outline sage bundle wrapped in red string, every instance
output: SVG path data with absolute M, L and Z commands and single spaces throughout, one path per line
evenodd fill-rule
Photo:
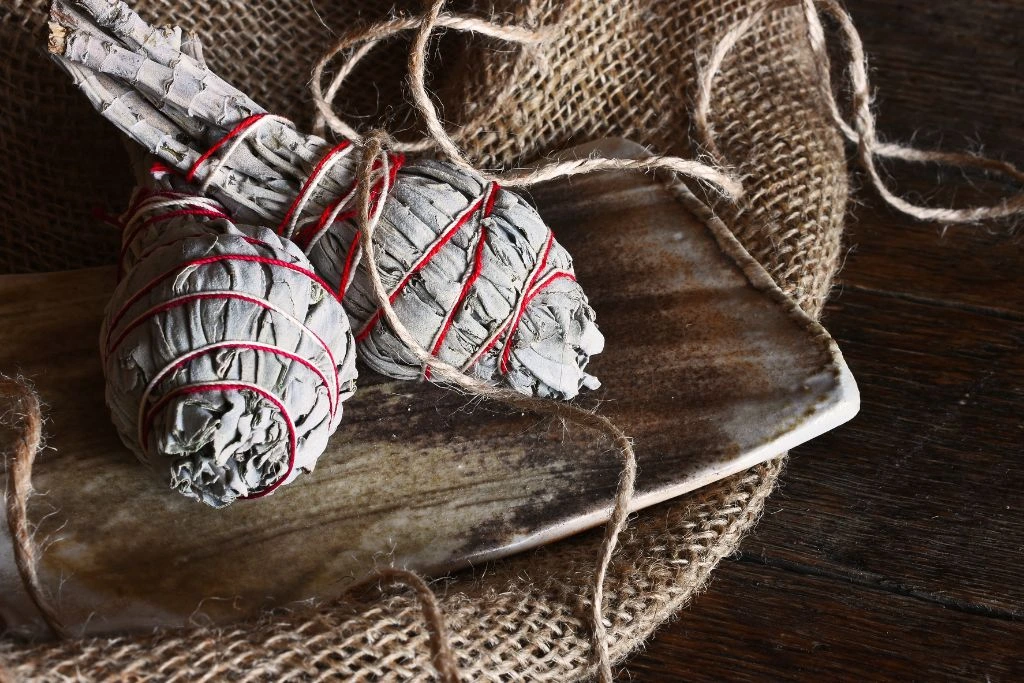
M 214 507 L 224 507 L 239 498 L 261 497 L 312 469 L 342 417 L 342 402 L 355 391 L 354 343 L 344 310 L 330 288 L 315 273 L 297 246 L 266 229 L 236 226 L 216 201 L 174 190 L 166 180 L 137 191 L 128 210 L 117 220 L 123 230 L 122 277 L 109 303 L 100 335 L 108 406 L 123 442 L 174 489 Z
M 380 223 L 374 238 L 379 263 L 363 263 L 358 248 L 355 201 L 362 150 L 345 139 L 336 145 L 297 130 L 286 120 L 272 115 L 165 38 L 180 29 L 151 28 L 123 3 L 109 0 L 79 0 L 53 5 L 50 50 L 100 112 L 138 143 L 224 205 L 240 223 L 267 226 L 301 246 L 319 273 L 343 301 L 357 335 L 359 355 L 376 371 L 400 379 L 429 378 L 429 370 L 390 330 L 374 298 L 366 269 L 378 268 L 389 291 L 389 300 L 420 346 L 477 378 L 530 395 L 568 399 L 598 382 L 584 371 L 590 357 L 603 349 L 603 340 L 583 290 L 575 280 L 571 259 L 528 202 L 473 173 L 442 161 L 410 161 L 390 155 L 375 187 L 374 202 L 382 202 Z

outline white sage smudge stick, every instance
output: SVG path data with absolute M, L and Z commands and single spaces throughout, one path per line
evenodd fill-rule
M 108 405 L 122 441 L 174 489 L 214 507 L 223 507 L 238 499 L 264 496 L 312 469 L 342 417 L 342 403 L 355 389 L 354 342 L 344 309 L 296 245 L 266 229 L 236 226 L 216 201 L 172 189 L 169 173 L 157 167 L 152 185 L 137 190 L 128 210 L 117 220 L 123 229 L 122 276 L 107 308 L 100 339 Z
M 287 120 L 271 115 L 165 38 L 172 29 L 151 28 L 123 3 L 109 0 L 82 0 L 52 5 L 50 50 L 100 112 L 129 136 L 222 203 L 239 222 L 271 226 L 303 247 L 317 271 L 343 300 L 356 334 L 361 357 L 376 371 L 399 379 L 429 378 L 429 372 L 383 321 L 357 247 L 354 203 L 361 149 L 345 139 L 336 145 L 295 130 Z M 507 386 L 527 395 L 568 399 L 599 382 L 584 371 L 591 356 L 602 350 L 604 341 L 582 289 L 575 280 L 571 259 L 527 201 L 472 172 L 442 161 L 406 162 L 400 155 L 387 158 L 394 186 L 382 199 L 384 207 L 375 245 L 391 303 L 418 342 L 441 359 L 490 384 Z

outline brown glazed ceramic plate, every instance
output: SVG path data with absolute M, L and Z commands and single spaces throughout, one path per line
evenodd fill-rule
M 338 595 L 367 576 L 374 566 L 391 563 L 437 573 L 530 548 L 599 524 L 607 517 L 621 464 L 611 443 L 581 428 L 479 402 L 428 384 L 387 380 L 362 369 L 358 390 L 316 471 L 267 498 L 213 510 L 159 487 L 119 441 L 106 412 L 97 341 L 102 312 L 115 280 L 112 267 L 59 273 L 0 277 L 0 371 L 30 377 L 46 405 L 47 448 L 37 460 L 31 515 L 40 524 L 38 538 L 49 539 L 40 567 L 44 584 L 59 593 L 59 611 L 75 632 L 98 633 L 240 619 L 269 607 Z M 696 197 L 643 174 L 605 173 L 551 183 L 530 192 L 538 208 L 575 259 L 578 276 L 596 310 L 607 348 L 588 368 L 604 385 L 579 400 L 610 417 L 635 439 L 639 470 L 635 510 L 671 498 L 763 461 L 849 420 L 858 411 L 859 392 L 828 333 L 791 304 Z M 41 630 L 37 615 L 20 586 L 5 525 L 0 532 L 0 617 L 16 630 Z M 624 141 L 606 141 L 599 147 L 607 154 L 631 155 L 640 148 Z

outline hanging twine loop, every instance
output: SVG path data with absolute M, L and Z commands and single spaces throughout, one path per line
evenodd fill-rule
M 737 201 L 743 194 L 742 183 L 727 171 L 694 160 L 666 155 L 654 155 L 636 159 L 612 159 L 596 157 L 553 162 L 526 169 L 489 172 L 480 169 L 468 159 L 444 126 L 426 88 L 426 58 L 429 39 L 438 27 L 445 27 L 477 33 L 527 47 L 541 43 L 557 29 L 559 24 L 537 31 L 442 13 L 446 0 L 428 0 L 424 16 L 390 20 L 348 34 L 327 51 L 314 67 L 311 88 L 313 100 L 318 112 L 318 125 L 327 127 L 335 134 L 357 141 L 363 141 L 363 135 L 334 111 L 332 102 L 357 63 L 383 39 L 407 30 L 415 30 L 416 34 L 410 46 L 408 63 L 410 92 L 414 106 L 424 121 L 428 134 L 426 138 L 411 142 L 390 141 L 389 150 L 405 152 L 436 150 L 457 166 L 509 187 L 525 187 L 557 178 L 609 170 L 644 171 L 666 170 L 709 183 L 731 200 Z M 342 62 L 326 91 L 322 85 L 325 67 L 346 50 L 354 51 Z M 474 120 L 461 126 L 457 132 L 470 131 L 482 124 L 479 113 Z M 500 96 L 492 99 L 492 109 L 501 100 Z
M 368 269 L 372 289 L 385 318 L 396 335 L 436 379 L 473 395 L 501 402 L 514 408 L 564 420 L 602 433 L 616 445 L 623 461 L 610 518 L 606 525 L 592 586 L 593 596 L 591 607 L 593 641 L 602 680 L 611 681 L 612 675 L 606 628 L 603 617 L 604 581 L 621 532 L 626 525 L 629 507 L 633 495 L 637 466 L 632 440 L 608 418 L 569 403 L 532 397 L 491 385 L 467 375 L 460 369 L 442 361 L 423 348 L 402 322 L 390 303 L 387 290 L 376 266 Z M 364 137 L 357 198 L 358 222 L 364 259 L 369 265 L 378 263 L 373 239 L 385 202 L 373 200 L 373 188 L 382 185 L 381 196 L 385 196 L 389 188 L 390 176 L 387 150 L 390 139 L 384 132 L 374 131 Z
M 327 128 L 336 134 L 356 142 L 362 141 L 362 133 L 335 113 L 332 104 L 342 85 L 356 67 L 380 42 L 403 32 L 420 28 L 425 18 L 414 16 L 396 18 L 347 33 L 322 55 L 315 65 L 310 86 L 317 112 L 313 131 L 322 136 Z M 525 48 L 520 56 L 536 56 L 529 48 L 544 43 L 551 29 L 532 29 L 502 24 L 471 16 L 442 12 L 440 5 L 437 12 L 432 14 L 431 26 L 459 30 L 502 40 Z M 391 141 L 391 150 L 398 152 L 424 152 L 434 147 L 437 143 L 429 137 L 417 141 L 407 142 Z M 341 54 L 353 50 L 340 65 L 327 89 L 322 88 L 325 68 Z M 471 122 L 462 129 L 471 129 Z M 482 118 L 491 112 L 482 112 Z
M 652 170 L 664 169 L 709 182 L 734 202 L 743 194 L 740 182 L 726 172 L 696 161 L 669 156 L 653 156 L 640 159 L 589 158 L 550 163 L 531 169 L 497 173 L 480 172 L 465 155 L 444 127 L 426 88 L 426 55 L 430 37 L 439 26 L 481 33 L 525 46 L 544 41 L 546 33 L 442 14 L 446 0 L 427 0 L 423 17 L 391 20 L 345 36 L 318 61 L 313 71 L 312 94 L 318 113 L 317 126 L 328 126 L 333 133 L 359 142 L 363 152 L 357 201 L 362 258 L 371 266 L 367 269 L 377 302 L 392 330 L 433 378 L 470 394 L 502 402 L 512 407 L 554 417 L 602 432 L 619 448 L 623 463 L 609 521 L 606 525 L 592 585 L 591 632 L 597 670 L 601 681 L 611 681 L 613 676 L 604 615 L 604 582 L 621 532 L 625 526 L 635 484 L 637 465 L 632 440 L 609 419 L 567 403 L 529 397 L 489 385 L 442 361 L 421 346 L 395 314 L 377 268 L 373 236 L 385 202 L 372 200 L 372 188 L 380 187 L 381 197 L 388 195 L 390 174 L 387 150 L 410 152 L 436 149 L 457 166 L 508 186 L 527 186 L 561 177 L 606 170 Z M 330 105 L 347 76 L 380 40 L 405 30 L 416 30 L 408 59 L 409 83 L 412 99 L 427 128 L 428 138 L 410 143 L 398 143 L 379 130 L 364 136 L 336 114 Z M 356 48 L 341 66 L 325 92 L 321 85 L 325 68 L 341 52 Z
M 403 584 L 412 588 L 421 607 L 427 629 L 432 663 L 442 683 L 460 683 L 464 680 L 459 672 L 458 661 L 451 644 L 450 635 L 439 600 L 426 581 L 415 572 L 395 567 L 384 567 L 376 570 L 375 574 L 380 581 Z
M 883 142 L 878 139 L 876 120 L 871 108 L 871 93 L 863 44 L 851 17 L 837 0 L 800 0 L 807 26 L 807 39 L 811 50 L 820 96 L 837 128 L 848 141 L 856 146 L 858 163 L 867 174 L 872 185 L 886 204 L 900 212 L 919 220 L 951 224 L 970 223 L 1024 215 L 1024 194 L 1019 193 L 1002 199 L 993 205 L 963 208 L 928 207 L 913 203 L 895 194 L 883 180 L 876 163 L 879 158 L 893 159 L 916 163 L 931 163 L 1001 175 L 1018 184 L 1024 184 L 1024 172 L 1008 162 L 966 153 L 923 150 L 900 144 Z M 757 11 L 735 25 L 717 42 L 699 78 L 693 118 L 695 133 L 701 145 L 718 164 L 725 164 L 726 160 L 716 144 L 710 121 L 713 86 L 728 54 L 764 17 L 764 11 Z M 846 66 L 851 86 L 852 123 L 847 121 L 840 111 L 831 80 L 831 63 L 822 15 L 829 17 L 837 25 L 839 38 L 849 57 Z
M 7 524 L 13 542 L 15 563 L 26 592 L 54 636 L 61 638 L 68 638 L 68 632 L 41 585 L 38 573 L 39 549 L 29 520 L 27 506 L 33 491 L 31 478 L 33 465 L 42 442 L 42 417 L 40 404 L 37 394 L 25 381 L 0 375 L 0 403 L 5 411 L 0 417 L 0 421 L 7 423 L 15 433 L 10 452 L 6 454 L 7 482 L 5 494 Z

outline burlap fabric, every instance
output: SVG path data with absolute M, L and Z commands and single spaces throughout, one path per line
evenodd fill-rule
M 488 40 L 445 38 L 434 80 L 450 122 L 475 117 L 485 105 L 488 124 L 459 139 L 471 156 L 487 164 L 529 161 L 588 139 L 619 134 L 647 144 L 656 152 L 693 156 L 690 119 L 697 71 L 725 30 L 768 0 L 584 0 L 569 8 L 556 37 L 528 54 Z M 795 6 L 772 9 L 728 57 L 712 95 L 711 123 L 719 150 L 745 175 L 746 197 L 738 206 L 720 205 L 716 209 L 746 247 L 805 310 L 818 315 L 836 268 L 847 189 L 843 148 L 815 89 L 802 12 Z M 9 202 L 0 229 L 0 272 L 56 269 L 114 262 L 116 237 L 88 215 L 94 205 L 118 207 L 126 196 L 129 180 L 118 139 L 42 55 L 46 0 L 16 1 L 0 10 L 0 179 Z M 374 680 L 430 679 L 434 675 L 420 611 L 408 590 L 372 590 L 312 613 L 278 615 L 229 628 L 31 646 L 0 640 L 0 658 L 23 677 L 131 680 L 303 680 L 344 676 Z M 592 674 L 586 609 L 600 534 L 592 532 L 436 585 L 453 634 L 453 644 L 467 680 L 545 679 L 572 680 Z M 622 658 L 705 585 L 716 562 L 734 551 L 743 533 L 755 522 L 782 466 L 782 458 L 639 514 L 622 539 L 606 585 L 613 657 Z M 311 64 L 332 37 L 325 25 L 346 31 L 355 21 L 379 19 L 383 10 L 370 0 L 176 3 L 169 0 L 140 0 L 136 6 L 148 17 L 194 26 L 204 39 L 210 63 L 272 109 L 308 123 L 312 112 L 305 89 Z M 404 46 L 397 42 L 371 60 L 340 99 L 344 114 L 383 114 L 395 126 L 404 122 L 398 90 L 370 86 L 401 82 L 405 59 Z M 501 0 L 508 21 L 543 23 L 558 14 L 553 1 Z

